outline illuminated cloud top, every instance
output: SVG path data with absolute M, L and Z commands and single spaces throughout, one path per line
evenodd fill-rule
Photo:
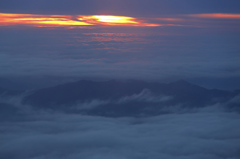
M 81 29 L 81 26 L 125 26 L 144 27 L 148 27 L 171 26 L 190 26 L 189 23 L 196 21 L 196 18 L 205 18 L 226 19 L 240 19 L 240 14 L 217 13 L 205 14 L 200 14 L 178 15 L 172 15 L 172 17 L 148 18 L 137 18 L 126 16 L 104 15 L 74 15 L 76 16 L 70 15 L 46 15 L 30 14 L 26 14 L 0 13 L 0 26 L 23 25 L 27 26 L 44 27 L 75 27 L 75 29 L 78 25 Z M 194 28 L 194 25 L 199 26 L 195 24 L 191 24 Z M 192 19 L 186 18 L 188 17 L 192 17 Z M 169 23 L 162 23 L 167 22 Z
M 20 14 L 4 13 L 0 13 L 0 26 L 15 25 L 27 25 L 43 27 L 44 26 L 78 26 L 99 25 L 113 25 L 118 26 L 116 25 L 125 26 L 160 26 L 160 24 L 153 24 L 145 22 L 136 18 L 123 16 L 103 15 L 79 15 L 75 16 L 65 15 L 47 15 L 25 14 Z

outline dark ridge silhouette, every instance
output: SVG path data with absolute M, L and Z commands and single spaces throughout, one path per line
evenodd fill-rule
M 200 86 L 181 80 L 167 84 L 154 82 L 148 82 L 137 80 L 127 80 L 123 81 L 117 80 L 98 82 L 86 80 L 82 80 L 76 82 L 68 83 L 48 88 L 38 90 L 27 96 L 23 100 L 23 104 L 31 105 L 36 108 L 47 109 L 60 109 L 69 112 L 90 114 L 93 115 L 116 116 L 131 116 L 143 114 L 154 115 L 166 113 L 165 108 L 177 105 L 187 108 L 202 107 L 229 100 L 233 95 L 233 93 L 226 91 L 214 89 L 213 90 L 204 88 Z M 104 101 L 90 107 L 81 109 L 82 104 L 90 103 L 95 100 L 95 101 Z M 160 100 L 165 97 L 169 97 L 169 100 Z M 75 109 L 76 104 L 81 108 L 79 109 Z M 118 102 L 125 98 L 125 102 Z

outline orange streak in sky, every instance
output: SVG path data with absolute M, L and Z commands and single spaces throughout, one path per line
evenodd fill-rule
M 166 21 L 182 21 L 182 19 L 176 18 L 155 18 L 155 20 Z
M 88 23 L 79 21 L 71 20 L 71 16 L 57 15 L 43 15 L 25 14 L 14 14 L 0 13 L 0 26 L 5 25 L 20 25 L 18 24 L 27 25 L 36 25 L 43 24 L 41 25 L 59 26 L 64 26 L 81 25 L 93 25 Z
M 52 26 L 50 27 L 71 26 L 75 26 L 102 25 L 109 25 L 134 26 L 161 26 L 160 24 L 156 24 L 146 23 L 136 19 L 137 18 L 123 16 L 101 15 L 87 15 L 89 16 L 83 15 L 72 16 L 66 15 L 46 15 L 24 14 L 18 14 L 4 13 L 0 13 L 0 26 L 17 25 L 28 25 L 37 27 Z
M 202 18 L 216 18 L 231 19 L 240 19 L 240 14 L 234 14 L 220 13 L 212 13 L 210 14 L 196 14 L 190 15 L 190 16 Z

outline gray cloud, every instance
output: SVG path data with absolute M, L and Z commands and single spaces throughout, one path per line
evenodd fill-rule
M 103 100 L 95 99 L 85 102 L 80 102 L 76 104 L 73 104 L 71 107 L 72 110 L 90 110 L 95 108 L 100 107 L 107 104 L 112 104 L 121 106 L 121 104 L 124 104 L 132 102 L 138 102 L 153 103 L 161 105 L 159 104 L 166 102 L 167 102 L 173 99 L 173 97 L 164 95 L 157 95 L 157 96 L 151 93 L 153 92 L 149 91 L 151 90 L 145 89 L 143 90 L 137 94 L 134 94 L 129 96 L 125 96 L 115 100 Z M 168 108 L 163 108 L 166 109 Z M 164 111 L 166 111 L 165 109 Z
M 194 113 L 172 114 L 146 118 L 109 118 L 56 113 L 39 113 L 33 112 L 25 117 L 25 121 L 7 122 L 8 123 L 0 122 L 0 129 L 1 133 L 0 138 L 1 142 L 0 151 L 0 158 L 17 159 L 56 159 L 54 158 L 67 159 L 81 158 L 92 159 L 108 158 L 115 159 L 160 159 L 158 158 L 171 159 L 177 158 L 186 159 L 218 159 L 227 158 L 236 159 L 240 157 L 240 132 L 239 125 L 240 121 L 239 114 L 220 111 L 216 106 L 209 109 L 203 109 Z
M 83 103 L 79 103 L 72 106 L 74 108 L 72 109 L 83 110 L 87 110 L 95 108 L 100 106 L 103 105 L 108 104 L 113 102 L 109 101 L 105 101 L 94 99 L 96 100 L 92 100 L 88 102 Z
M 120 104 L 123 103 L 125 103 L 133 101 L 145 102 L 154 103 L 159 103 L 169 101 L 174 98 L 170 96 L 161 95 L 163 96 L 155 96 L 150 90 L 146 89 L 143 90 L 139 93 L 138 94 L 134 94 L 130 96 L 123 97 L 116 102 Z

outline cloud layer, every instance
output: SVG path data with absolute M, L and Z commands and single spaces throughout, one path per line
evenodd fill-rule
M 233 113 L 228 113 L 221 111 L 215 107 L 202 109 L 195 113 L 171 114 L 147 118 L 110 118 L 87 116 L 68 114 L 56 113 L 37 113 L 31 112 L 31 114 L 26 115 L 24 119 L 10 122 L 0 122 L 0 128 L 1 134 L 0 158 L 17 159 L 73 159 L 77 158 L 94 159 L 110 158 L 113 159 L 157 159 L 161 158 L 168 159 L 221 159 L 225 158 L 232 159 L 238 159 L 240 156 L 240 127 L 239 129 L 240 118 L 239 114 Z

